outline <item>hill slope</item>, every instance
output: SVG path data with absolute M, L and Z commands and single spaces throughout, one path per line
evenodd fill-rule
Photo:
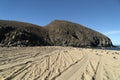
M 10 21 L 0 20 L 0 43 L 4 46 L 19 46 L 17 45 L 22 46 L 40 46 L 49 45 L 46 40 L 47 36 L 47 32 L 46 34 L 47 31 L 43 28 L 39 26 L 28 23 L 14 21 Z
M 103 35 L 100 33 L 88 28 L 78 24 L 66 21 L 56 20 L 46 26 L 45 28 L 49 30 L 49 35 L 51 42 L 52 40 L 53 45 L 72 46 L 78 46 L 76 47 L 83 46 L 112 46 L 112 44 L 111 40 L 107 37 Z
M 111 40 L 107 37 L 103 35 L 102 34 L 88 28 L 78 24 L 66 21 L 56 20 L 47 25 L 48 26 L 43 27 L 36 25 L 28 23 L 21 22 L 15 21 L 0 20 L 0 45 L 3 46 L 46 46 L 50 45 L 49 46 L 53 45 L 58 46 L 73 46 L 78 47 L 95 46 L 112 46 L 112 44 Z

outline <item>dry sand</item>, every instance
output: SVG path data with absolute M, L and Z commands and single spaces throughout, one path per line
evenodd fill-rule
M 81 48 L 63 47 L 54 47 L 56 46 L 51 47 L 47 46 L 49 47 L 26 47 L 20 48 L 20 47 L 0 48 L 0 80 L 120 80 L 120 51 L 106 50 Z

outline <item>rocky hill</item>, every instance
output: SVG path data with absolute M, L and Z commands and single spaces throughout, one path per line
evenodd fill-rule
M 82 46 L 84 47 L 89 46 L 103 46 L 107 47 L 108 46 L 112 46 L 112 43 L 110 39 L 104 35 L 100 33 L 86 27 L 79 24 L 74 23 L 66 21 L 56 20 L 52 22 L 45 27 L 45 28 L 49 30 L 49 37 L 51 41 L 54 45 L 65 46 L 73 46 L 77 47 Z
M 36 25 L 28 23 L 15 21 L 1 20 L 0 21 L 0 46 L 49 46 L 70 46 L 81 47 L 85 47 L 90 46 L 88 47 L 95 46 L 93 47 L 102 46 L 108 47 L 113 45 L 112 44 L 111 40 L 107 37 L 100 33 L 83 26 L 79 24 L 74 23 L 66 21 L 56 20 L 47 25 L 48 26 L 43 27 Z
M 0 44 L 3 46 L 44 46 L 49 45 L 48 41 L 47 40 L 47 33 L 46 33 L 47 31 L 43 28 L 39 26 L 27 23 L 14 21 L 10 21 L 0 20 Z

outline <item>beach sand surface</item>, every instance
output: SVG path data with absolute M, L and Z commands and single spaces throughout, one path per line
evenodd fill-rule
M 120 80 L 120 51 L 114 50 L 108 50 L 84 48 L 63 47 L 55 46 L 46 46 L 44 47 L 8 47 L 10 48 L 4 47 L 0 47 L 0 80 Z

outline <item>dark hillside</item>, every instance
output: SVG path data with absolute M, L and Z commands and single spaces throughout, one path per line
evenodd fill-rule
M 86 46 L 84 47 L 89 46 L 106 46 L 104 47 L 108 46 L 112 46 L 112 43 L 110 39 L 102 34 L 93 30 L 78 24 L 66 21 L 56 20 L 52 22 L 45 27 L 45 28 L 49 30 L 49 35 L 50 39 L 54 45 L 65 46 L 75 46 L 77 47 L 82 46 L 80 47 L 84 46 L 82 47 Z
M 102 34 L 93 30 L 78 24 L 66 21 L 56 20 L 47 25 L 48 26 L 43 27 L 36 25 L 28 23 L 15 21 L 1 20 L 0 21 L 0 45 L 3 46 L 67 46 L 84 47 L 97 47 L 102 46 L 107 47 L 112 46 L 112 43 L 110 39 Z
M 2 46 L 39 46 L 50 45 L 46 42 L 48 42 L 47 39 L 47 31 L 43 28 L 39 26 L 28 23 L 20 22 L 16 21 L 12 21 L 0 20 L 0 42 Z

